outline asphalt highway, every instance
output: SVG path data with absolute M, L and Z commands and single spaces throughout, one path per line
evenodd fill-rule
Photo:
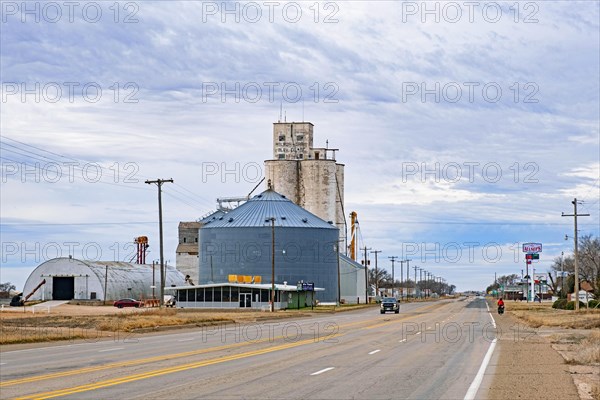
M 290 320 L 239 325 L 233 324 L 201 328 L 191 331 L 145 335 L 127 335 L 116 330 L 113 339 L 100 341 L 92 338 L 82 342 L 59 346 L 42 345 L 24 350 L 12 350 L 6 347 L 0 353 L 0 398 L 139 399 L 360 399 L 460 399 L 485 397 L 477 388 L 485 369 L 482 365 L 495 338 L 495 325 L 482 298 L 420 303 L 401 303 L 399 314 L 388 313 L 383 315 L 375 308 Z

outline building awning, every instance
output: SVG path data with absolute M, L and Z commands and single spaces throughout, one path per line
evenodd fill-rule
M 271 284 L 262 284 L 240 283 L 230 283 L 218 283 L 195 285 L 173 286 L 169 287 L 165 287 L 165 291 L 171 291 L 192 289 L 199 288 L 228 287 L 235 287 L 252 289 L 256 289 L 271 290 L 272 286 Z M 303 291 L 298 289 L 297 285 L 291 285 L 275 284 L 275 290 L 280 291 L 290 292 L 294 292 Z M 315 286 L 314 291 L 325 291 L 325 289 L 316 287 Z

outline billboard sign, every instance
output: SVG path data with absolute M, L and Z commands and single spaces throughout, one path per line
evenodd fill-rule
M 538 253 L 542 252 L 542 244 L 540 243 L 524 243 L 523 246 L 523 252 L 528 253 Z

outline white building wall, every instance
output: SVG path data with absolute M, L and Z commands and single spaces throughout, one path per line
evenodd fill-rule
M 336 206 L 337 188 L 335 175 L 336 171 L 335 161 L 331 160 L 307 160 L 300 162 L 301 166 L 300 173 L 300 185 L 301 189 L 300 198 L 302 207 L 326 221 L 336 222 Z
M 345 218 L 346 216 L 343 208 L 344 202 L 344 170 L 345 168 L 344 164 L 336 164 L 336 185 L 337 183 L 336 192 L 336 214 L 335 221 L 336 225 L 340 230 L 340 236 L 341 238 L 346 236 L 346 229 Z
M 198 283 L 199 279 L 199 255 L 192 254 L 186 253 L 176 253 L 176 268 L 183 276 L 190 275 L 190 276 L 194 283 Z
M 284 160 L 280 161 L 272 160 L 266 160 L 265 165 L 266 185 L 271 182 L 273 190 L 285 196 L 296 204 L 302 206 L 300 203 L 299 192 L 299 177 L 298 175 L 300 166 L 296 160 Z

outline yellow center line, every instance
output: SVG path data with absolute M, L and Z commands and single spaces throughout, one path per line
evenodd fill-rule
M 70 376 L 116 368 L 130 366 L 152 363 L 208 353 L 267 342 L 281 339 L 285 336 L 278 336 L 278 337 L 262 339 L 208 348 L 185 352 L 144 358 L 89 367 L 60 372 L 34 376 L 30 377 L 5 381 L 0 382 L 0 388 L 10 386 L 40 381 L 50 379 Z M 375 322 L 374 325 L 367 326 L 361 329 L 372 329 L 378 327 L 387 325 L 416 316 L 412 315 L 398 319 L 398 318 L 382 323 L 376 323 L 378 320 L 365 320 L 357 321 L 346 324 L 338 325 L 338 329 L 347 328 L 363 324 L 371 324 Z M 343 335 L 334 333 L 318 336 L 316 340 L 325 340 Z M 431 304 L 420 309 L 428 309 L 437 306 L 442 306 L 439 304 Z M 277 350 L 280 347 L 273 347 L 265 350 L 268 352 Z M 314 338 L 307 341 L 292 343 L 295 345 L 315 340 Z M 236 356 L 227 356 L 231 358 Z
M 202 349 L 185 352 L 170 354 L 112 363 L 98 366 L 88 367 L 66 371 L 4 381 L 0 382 L 0 388 L 50 379 L 63 377 L 105 370 L 120 367 L 124 367 L 169 360 L 208 353 L 217 351 L 224 350 L 283 339 L 284 335 L 271 338 L 259 339 L 255 340 Z M 368 320 L 364 320 L 338 326 L 338 328 L 347 328 L 356 325 L 373 322 Z M 333 337 L 333 333 L 329 334 L 325 334 L 320 338 L 324 340 Z
M 198 362 L 189 363 L 172 367 L 162 368 L 146 372 L 123 377 L 115 378 L 89 384 L 82 385 L 70 388 L 51 391 L 30 395 L 18 398 L 17 400 L 36 399 L 45 399 L 69 395 L 82 392 L 99 389 L 158 376 L 174 373 L 235 360 L 264 354 L 300 346 L 311 343 L 315 343 L 314 338 L 301 341 L 244 353 L 234 355 L 215 358 Z M 330 338 L 342 336 L 340 333 L 336 335 L 331 335 Z

